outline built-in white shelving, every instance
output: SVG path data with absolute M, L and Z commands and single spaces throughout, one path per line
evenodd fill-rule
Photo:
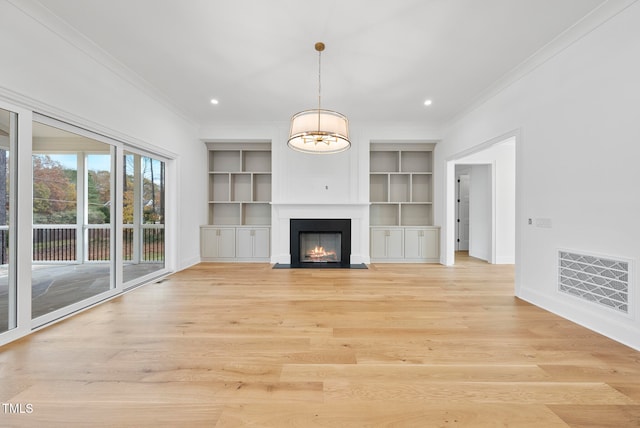
M 433 157 L 434 143 L 370 143 L 370 198 L 371 258 L 375 261 L 438 261 L 438 246 L 433 243 L 439 239 L 439 229 L 433 226 Z
M 224 143 L 212 142 L 207 144 L 208 154 L 208 224 L 201 227 L 201 254 L 204 260 L 232 259 L 241 260 L 268 260 L 271 219 L 271 143 Z

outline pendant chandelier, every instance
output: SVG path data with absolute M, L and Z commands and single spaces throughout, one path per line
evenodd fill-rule
M 349 140 L 348 121 L 345 116 L 337 112 L 321 108 L 321 53 L 325 48 L 324 42 L 315 43 L 315 49 L 318 53 L 318 108 L 303 111 L 296 114 L 292 117 L 288 146 L 297 151 L 314 154 L 323 154 L 338 153 L 349 149 L 351 144 Z

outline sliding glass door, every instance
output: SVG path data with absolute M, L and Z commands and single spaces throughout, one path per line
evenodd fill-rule
M 33 237 L 32 268 L 32 318 L 38 318 L 102 294 L 114 288 L 113 267 L 111 261 L 113 232 L 112 209 L 112 147 L 104 142 L 38 122 L 34 122 L 32 159 L 33 177 Z
M 139 280 L 155 273 L 165 268 L 165 162 L 151 157 L 125 151 L 123 162 L 123 211 L 122 215 L 123 231 L 123 279 L 125 286 L 134 285 Z
M 17 114 L 0 108 L 0 334 L 16 327 L 16 297 L 14 252 L 11 247 L 15 238 L 10 236 L 14 231 L 11 224 L 12 198 L 11 184 L 12 166 L 17 138 L 16 134 Z
M 32 330 L 122 293 L 125 289 L 146 283 L 168 273 L 166 260 L 165 221 L 167 158 L 148 152 L 107 136 L 63 122 L 5 102 L 0 99 L 0 345 L 28 334 Z

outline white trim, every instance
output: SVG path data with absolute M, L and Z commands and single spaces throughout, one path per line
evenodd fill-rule
M 630 347 L 640 351 L 640 336 L 637 331 L 630 325 L 629 320 L 625 315 L 616 311 L 605 310 L 601 311 L 592 311 L 592 305 L 587 306 L 575 304 L 572 299 L 562 300 L 558 300 L 556 293 L 550 294 L 542 293 L 536 290 L 532 287 L 525 287 L 523 284 L 521 291 L 518 295 L 519 298 L 531 304 L 555 314 L 559 316 Z M 599 308 L 601 306 L 593 305 Z
M 85 226 L 88 222 L 88 211 L 87 207 L 88 201 L 88 187 L 86 157 L 85 152 L 76 152 L 76 190 L 77 194 L 76 201 L 77 206 L 76 209 L 76 261 L 82 263 L 88 260 L 88 251 L 89 247 L 88 230 Z
M 178 267 L 174 269 L 169 270 L 175 272 L 176 272 L 184 270 L 197 265 L 203 262 L 203 260 L 199 257 L 194 257 L 188 260 L 187 260 Z
M 83 34 L 53 13 L 43 5 L 36 1 L 30 0 L 8 0 L 8 2 L 55 35 L 104 67 L 111 72 L 127 82 L 193 126 L 198 126 L 188 114 L 178 108 L 158 89 L 122 63 Z
M 142 156 L 133 152 L 133 175 L 134 179 L 133 184 L 133 221 L 132 254 L 132 262 L 136 263 L 141 261 L 141 257 L 140 257 L 142 242 L 142 236 L 140 228 L 140 224 L 142 223 L 142 190 L 143 186 L 142 167 Z
M 518 128 L 457 153 L 449 156 L 444 160 L 443 201 L 444 208 L 442 221 L 444 225 L 441 232 L 445 238 L 441 240 L 441 250 L 440 263 L 449 266 L 453 266 L 455 258 L 455 167 L 459 160 L 487 149 L 497 144 L 513 138 L 515 142 L 515 173 L 516 177 L 515 214 L 515 254 L 513 262 L 516 266 L 515 293 L 517 297 L 521 282 L 521 273 L 518 267 L 521 259 L 521 237 L 519 223 L 521 216 L 523 200 L 521 196 L 523 187 L 522 179 L 523 175 L 522 166 L 522 130 Z M 507 262 L 506 258 L 497 258 L 495 251 L 495 184 L 495 162 L 492 166 L 492 219 L 493 228 L 492 237 L 492 263 Z
M 579 21 L 564 31 L 511 70 L 498 80 L 484 90 L 464 108 L 458 113 L 443 122 L 443 129 L 448 128 L 489 100 L 571 46 L 578 41 L 638 1 L 639 0 L 618 0 L 614 1 L 605 1 L 585 16 Z
M 495 258 L 495 264 L 515 264 L 515 257 L 501 256 Z
M 0 98 L 0 108 L 13 112 L 18 114 L 18 141 L 17 148 L 10 155 L 14 160 L 11 172 L 12 197 L 10 227 L 13 232 L 15 247 L 14 255 L 11 260 L 14 265 L 9 267 L 10 275 L 9 281 L 14 281 L 17 288 L 21 283 L 30 285 L 17 290 L 16 302 L 17 316 L 15 328 L 0 334 L 0 345 L 5 344 L 31 333 L 31 244 L 32 234 L 31 219 L 17 216 L 17 213 L 32 212 L 32 193 L 33 189 L 31 177 L 32 112 L 25 108 L 8 103 Z M 19 243 L 30 243 L 24 246 Z
M 111 288 L 119 292 L 123 292 L 123 256 L 122 252 L 123 244 L 123 226 L 122 222 L 123 202 L 123 197 L 122 192 L 123 186 L 121 181 L 122 174 L 118 173 L 123 169 L 123 158 L 122 154 L 123 150 L 119 147 L 112 145 L 110 149 L 111 157 L 111 167 L 113 172 L 111 178 L 111 206 L 110 223 L 112 232 L 110 241 L 111 243 L 111 258 L 113 262 L 110 264 L 111 272 Z
M 83 131 L 91 132 L 91 138 L 111 144 L 118 145 L 125 144 L 130 145 L 131 149 L 144 150 L 156 156 L 162 156 L 170 159 L 174 159 L 178 157 L 177 153 L 155 146 L 147 142 L 84 118 L 69 112 L 32 98 L 18 93 L 10 89 L 0 86 L 0 99 L 3 98 L 9 102 L 13 103 L 18 107 L 34 113 L 35 121 L 47 124 L 55 123 L 59 124 L 61 123 L 73 127 L 71 132 L 81 135 L 85 135 Z

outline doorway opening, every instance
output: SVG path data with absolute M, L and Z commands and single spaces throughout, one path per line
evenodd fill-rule
M 494 139 L 454 156 L 447 161 L 446 212 L 445 265 L 453 265 L 457 254 L 466 257 L 478 258 L 492 264 L 515 264 L 516 258 L 515 250 L 516 234 L 515 222 L 516 216 L 516 147 L 517 131 L 510 134 Z

